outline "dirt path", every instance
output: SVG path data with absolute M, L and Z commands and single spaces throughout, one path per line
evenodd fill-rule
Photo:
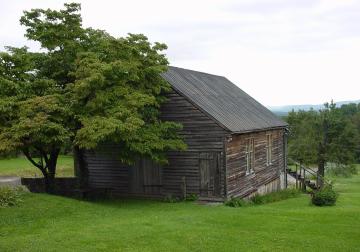
M 21 185 L 21 179 L 20 177 L 10 176 L 0 176 L 0 186 L 17 186 Z

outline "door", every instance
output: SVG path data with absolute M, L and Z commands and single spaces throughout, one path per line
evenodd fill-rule
M 153 161 L 148 159 L 144 159 L 143 162 L 143 175 L 144 181 L 143 179 L 144 193 L 146 194 L 159 195 L 161 194 L 162 186 L 162 167 L 158 164 L 157 164 Z
M 148 159 L 143 159 L 138 160 L 129 170 L 131 179 L 129 180 L 131 193 L 139 195 L 160 195 L 162 188 L 162 167 L 154 162 Z
M 220 178 L 221 156 L 221 152 L 204 152 L 199 154 L 199 164 L 200 186 L 200 196 L 207 197 L 215 197 L 220 196 L 221 191 Z

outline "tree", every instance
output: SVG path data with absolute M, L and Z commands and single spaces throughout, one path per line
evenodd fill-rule
M 25 11 L 19 22 L 26 27 L 26 37 L 40 43 L 43 52 L 29 52 L 26 47 L 20 48 L 7 47 L 7 51 L 0 54 L 0 152 L 9 152 L 20 149 L 33 165 L 40 169 L 44 176 L 48 193 L 54 190 L 54 179 L 56 171 L 56 163 L 61 147 L 70 143 L 76 150 L 96 148 L 104 142 L 113 141 L 123 147 L 119 157 L 123 162 L 132 163 L 139 156 L 150 158 L 160 163 L 166 162 L 165 151 L 170 150 L 181 150 L 187 147 L 177 133 L 182 125 L 159 120 L 159 106 L 166 100 L 164 95 L 170 88 L 169 84 L 159 75 L 167 69 L 168 62 L 163 52 L 167 45 L 159 43 L 151 44 L 144 35 L 131 34 L 124 38 L 115 38 L 103 31 L 82 27 L 79 3 L 64 4 L 65 8 L 59 11 L 53 10 L 34 9 L 30 11 Z
M 360 135 L 360 104 L 350 103 L 351 104 L 346 104 L 341 106 L 340 109 L 342 115 L 347 118 L 350 119 L 353 124 L 357 130 L 359 137 Z M 359 139 L 358 144 L 356 150 L 356 161 L 359 162 L 360 162 L 360 141 Z
M 319 183 L 322 184 L 322 178 L 325 174 L 325 166 L 327 162 L 332 162 L 338 164 L 348 164 L 354 162 L 355 151 L 358 144 L 358 134 L 354 125 L 349 119 L 343 115 L 332 101 L 330 104 L 326 103 L 323 109 L 316 111 L 312 110 L 308 111 L 290 112 L 287 118 L 290 127 L 289 148 L 289 156 L 306 164 L 312 164 L 316 163 L 318 165 Z
M 290 157 L 301 162 L 305 164 L 311 164 L 316 163 L 317 154 L 317 148 L 316 139 L 317 137 L 316 132 L 314 129 L 314 123 L 318 115 L 318 114 L 315 110 L 305 111 L 301 110 L 297 112 L 293 111 L 289 113 L 287 117 L 285 118 L 289 125 L 290 132 L 289 137 L 288 149 Z

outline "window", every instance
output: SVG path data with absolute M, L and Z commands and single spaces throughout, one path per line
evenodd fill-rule
M 267 166 L 271 165 L 272 163 L 272 136 L 271 134 L 267 134 L 266 137 L 267 138 L 266 143 L 266 162 Z
M 246 149 L 246 174 L 250 174 L 254 172 L 254 163 L 255 159 L 254 142 L 254 138 L 249 138 L 248 140 L 247 138 Z

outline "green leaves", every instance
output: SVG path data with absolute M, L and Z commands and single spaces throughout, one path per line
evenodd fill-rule
M 354 156 L 359 145 L 359 139 L 355 124 L 351 122 L 345 112 L 338 108 L 333 103 L 325 104 L 324 110 L 316 111 L 313 110 L 307 111 L 292 112 L 288 114 L 287 120 L 290 126 L 289 149 L 289 155 L 293 158 L 307 164 L 313 164 L 321 161 L 326 162 L 331 162 L 339 164 L 347 164 L 354 161 Z
M 97 147 L 99 143 L 107 141 L 120 141 L 129 138 L 136 133 L 136 132 L 144 123 L 142 120 L 136 117 L 128 117 L 123 120 L 118 119 L 111 117 L 107 117 L 94 116 L 90 117 L 81 119 L 82 128 L 77 131 L 75 143 L 81 147 L 89 149 Z
M 58 11 L 47 9 L 48 10 L 40 9 L 33 9 L 30 11 L 24 11 L 24 15 L 20 18 L 20 23 L 26 27 L 26 33 L 25 35 L 28 39 L 40 42 L 42 47 L 51 51 L 54 50 L 59 50 L 63 49 L 71 44 L 79 42 L 84 36 L 84 30 L 81 26 L 82 22 L 81 16 L 79 12 L 81 8 L 80 4 L 74 3 L 69 4 L 64 4 L 65 9 Z
M 167 48 L 165 44 L 149 42 L 147 37 L 141 34 L 130 34 L 124 38 L 115 38 L 103 31 L 90 28 L 83 29 L 79 3 L 65 4 L 63 10 L 37 9 L 25 11 L 19 22 L 26 27 L 25 36 L 29 39 L 39 42 L 44 50 L 40 53 L 29 52 L 26 47 L 18 48 L 8 47 L 6 52 L 0 52 L 0 151 L 22 150 L 30 160 L 33 155 L 39 155 L 44 159 L 46 164 L 36 164 L 44 170 L 55 163 L 53 159 L 50 163 L 51 155 L 56 158 L 61 147 L 69 142 L 82 148 L 93 149 L 105 142 L 114 142 L 123 148 L 119 156 L 124 162 L 131 162 L 140 156 L 145 156 L 159 162 L 166 162 L 165 152 L 169 150 L 184 149 L 186 146 L 176 133 L 182 126 L 171 122 L 163 122 L 158 119 L 160 105 L 166 100 L 164 93 L 170 90 L 170 85 L 159 75 L 167 69 L 168 61 L 162 52 Z
M 48 145 L 61 145 L 66 142 L 73 133 L 70 130 L 67 124 L 69 120 L 71 112 L 59 95 L 41 96 L 38 96 L 21 101 L 17 101 L 16 109 L 10 110 L 9 117 L 12 115 L 12 119 L 6 122 L 2 121 L 0 128 L 1 149 L 8 151 L 12 151 L 16 149 L 27 148 L 35 146 L 40 146 L 46 149 Z
M 165 101 L 164 93 L 171 87 L 159 75 L 167 68 L 159 63 L 168 63 L 163 55 L 158 54 L 157 50 L 165 48 L 160 44 L 151 45 L 145 36 L 132 34 L 128 37 L 120 39 L 105 38 L 103 43 L 111 47 L 106 49 L 107 57 L 103 59 L 104 53 L 89 52 L 80 54 L 76 63 L 76 70 L 73 75 L 77 77 L 74 85 L 70 87 L 73 95 L 72 99 L 75 110 L 80 119 L 81 127 L 76 134 L 75 142 L 82 148 L 95 148 L 103 142 L 112 141 L 122 146 L 122 151 L 118 156 L 125 162 L 132 162 L 139 156 L 145 156 L 159 162 L 166 162 L 165 152 L 169 150 L 184 149 L 186 144 L 176 135 L 181 126 L 171 122 L 161 122 L 158 118 L 160 104 Z M 120 53 L 114 48 L 123 48 Z

